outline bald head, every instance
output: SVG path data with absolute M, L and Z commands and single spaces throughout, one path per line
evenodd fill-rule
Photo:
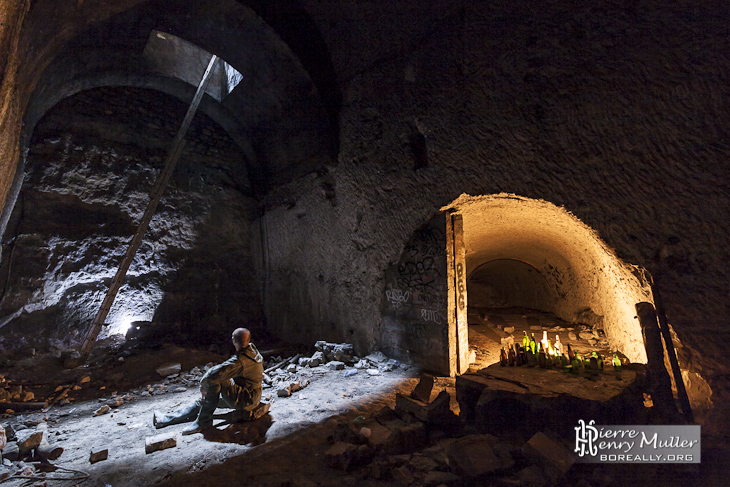
M 233 331 L 232 336 L 232 340 L 233 344 L 237 351 L 247 347 L 250 342 L 250 331 L 245 328 L 238 328 Z

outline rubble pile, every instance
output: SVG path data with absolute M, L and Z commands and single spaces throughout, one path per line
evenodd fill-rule
M 20 425 L 14 428 L 10 425 L 0 424 L 0 482 L 12 477 L 40 480 L 46 479 L 46 474 L 49 470 L 41 467 L 59 458 L 65 449 L 57 445 L 50 443 L 47 416 L 36 424 L 32 422 Z M 58 480 L 58 476 L 48 477 L 48 480 Z M 76 480 L 86 478 L 82 476 Z
M 384 407 L 368 418 L 360 416 L 347 423 L 340 424 L 329 438 L 331 446 L 325 453 L 329 467 L 357 473 L 362 478 L 388 482 L 395 485 L 431 487 L 435 486 L 478 485 L 525 485 L 535 487 L 554 485 L 564 478 L 574 461 L 568 449 L 542 432 L 538 432 L 526 441 L 517 439 L 513 436 L 502 438 L 489 434 L 476 434 L 469 430 L 450 409 L 450 395 L 444 389 L 429 402 L 434 379 L 426 376 L 410 395 L 397 394 L 395 408 Z
M 25 390 L 22 384 L 17 384 L 8 379 L 2 374 L 0 374 L 0 403 L 25 402 L 29 402 L 34 401 L 35 397 L 34 393 L 26 388 Z
M 280 356 L 273 358 L 267 365 L 264 376 L 263 385 L 264 389 L 273 389 L 279 397 L 288 397 L 307 386 L 312 377 L 332 371 L 342 371 L 346 377 L 355 375 L 361 371 L 373 376 L 400 368 L 406 371 L 410 366 L 393 359 L 389 359 L 381 352 L 377 351 L 363 358 L 355 356 L 353 344 L 343 343 L 339 344 L 322 341 L 317 341 L 314 346 L 316 351 L 309 357 L 300 354 L 284 359 Z

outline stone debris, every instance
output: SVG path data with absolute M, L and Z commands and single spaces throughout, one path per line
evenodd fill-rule
M 170 433 L 166 434 L 162 434 L 149 437 L 145 438 L 145 453 L 148 454 L 165 449 L 172 448 L 177 446 L 177 433 Z
M 429 423 L 443 422 L 448 421 L 448 416 L 454 416 L 450 409 L 450 396 L 447 391 L 442 390 L 434 401 L 430 403 L 423 402 L 404 395 L 400 393 L 396 394 L 396 412 L 401 414 L 405 413 L 409 414 L 422 421 Z
M 338 442 L 325 452 L 326 462 L 331 467 L 347 471 L 356 460 L 358 447 L 354 444 L 343 442 Z
M 98 416 L 103 415 L 109 413 L 111 409 L 109 405 L 105 405 L 97 409 L 93 414 L 93 416 Z
M 102 461 L 107 460 L 108 456 L 108 449 L 100 449 L 92 448 L 90 451 L 89 463 L 93 464 Z
M 411 395 L 397 394 L 395 410 L 385 406 L 368 417 L 359 416 L 350 422 L 339 424 L 329 439 L 332 446 L 325 453 L 329 467 L 350 471 L 358 469 L 360 477 L 396 485 L 434 487 L 464 485 L 527 485 L 533 487 L 545 487 L 561 484 L 571 465 L 570 454 L 559 444 L 554 442 L 541 433 L 536 434 L 524 445 L 511 435 L 505 441 L 491 434 L 474 434 L 450 409 L 450 397 L 447 391 L 441 390 L 433 402 L 420 400 L 431 396 L 433 377 L 425 376 Z
M 333 361 L 328 362 L 326 365 L 327 368 L 331 370 L 343 370 L 345 367 L 345 363 L 340 361 L 333 360 Z
M 331 343 L 324 341 L 317 341 L 315 344 L 315 349 L 323 353 L 327 361 L 332 361 L 334 360 L 344 362 L 351 362 L 354 355 L 354 346 L 351 344 L 343 343 L 339 344 Z
M 428 374 L 424 374 L 419 381 L 415 389 L 411 392 L 410 397 L 419 401 L 429 403 L 431 394 L 434 384 L 434 377 Z
M 367 371 L 368 375 L 373 376 L 375 376 L 380 375 L 380 371 L 377 369 L 367 369 Z
M 382 352 L 378 351 L 366 356 L 365 359 L 376 364 L 385 362 L 389 359 Z
M 16 432 L 16 440 L 19 457 L 31 451 L 41 444 L 44 438 L 45 432 L 32 429 L 24 429 Z
M 523 446 L 522 451 L 523 455 L 527 458 L 534 459 L 547 469 L 554 468 L 558 470 L 563 476 L 568 471 L 574 462 L 574 459 L 566 448 L 551 439 L 542 432 L 538 432 Z
M 156 368 L 156 371 L 160 376 L 165 377 L 175 374 L 181 373 L 181 363 L 165 363 Z
M 497 446 L 498 439 L 491 435 L 471 435 L 458 440 L 451 444 L 447 451 L 449 464 L 456 473 L 465 477 L 471 478 L 508 469 L 515 463 L 508 451 Z

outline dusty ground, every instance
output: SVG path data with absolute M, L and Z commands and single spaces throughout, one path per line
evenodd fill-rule
M 206 363 L 219 362 L 226 356 L 171 346 L 158 351 L 147 351 L 107 369 L 77 369 L 61 373 L 68 382 L 72 375 L 93 377 L 82 388 L 71 393 L 79 398 L 69 404 L 52 406 L 49 411 L 21 412 L 6 416 L 0 423 L 17 429 L 47 423 L 50 443 L 64 448 L 64 453 L 52 465 L 85 473 L 90 476 L 83 486 L 130 486 L 149 485 L 169 479 L 176 486 L 178 479 L 238 456 L 252 449 L 264 452 L 300 437 L 321 437 L 312 432 L 326 430 L 335 421 L 344 421 L 394 402 L 396 391 L 410 391 L 415 385 L 416 370 L 399 368 L 373 377 L 363 370 L 349 377 L 344 376 L 344 370 L 332 371 L 323 366 L 301 369 L 292 379 L 309 381 L 308 386 L 286 398 L 278 397 L 274 388 L 264 389 L 264 399 L 271 403 L 271 413 L 251 423 L 227 424 L 225 420 L 217 420 L 218 429 L 189 436 L 177 435 L 177 448 L 145 454 L 145 438 L 159 434 L 179 432 L 185 425 L 177 425 L 156 431 L 152 424 L 153 410 L 169 411 L 198 397 L 197 380 Z M 110 387 L 110 382 L 122 373 L 127 381 L 138 382 L 151 374 L 159 364 L 179 360 L 188 371 L 195 365 L 199 368 L 175 377 L 143 381 L 143 386 L 125 390 Z M 109 449 L 109 459 L 93 464 L 89 462 L 90 450 Z M 273 468 L 273 485 L 280 485 L 287 473 Z M 105 404 L 112 405 L 110 413 L 94 417 L 94 412 Z M 59 470 L 46 476 L 67 478 L 73 475 Z M 453 381 L 441 380 L 441 388 L 450 387 L 453 395 Z M 10 480 L 2 485 L 20 485 L 28 480 Z M 306 456 L 318 455 L 306 448 Z M 51 485 L 74 485 L 69 481 Z M 113 406 L 116 401 L 122 405 Z
M 308 381 L 308 386 L 286 398 L 278 397 L 274 387 L 264 390 L 264 399 L 272 404 L 270 413 L 255 422 L 230 424 L 220 418 L 215 429 L 189 436 L 177 435 L 177 447 L 145 454 L 145 438 L 160 434 L 179 433 L 184 424 L 156 430 L 151 423 L 153 410 L 167 412 L 198 397 L 197 383 L 207 364 L 218 363 L 228 355 L 170 345 L 157 350 L 142 350 L 129 354 L 114 340 L 98 344 L 88 366 L 64 371 L 56 357 L 38 356 L 12 361 L 13 367 L 0 374 L 34 392 L 38 402 L 73 384 L 67 404 L 59 402 L 46 411 L 20 411 L 0 417 L 0 423 L 17 429 L 47 425 L 50 443 L 64 448 L 64 453 L 51 464 L 59 470 L 47 472 L 32 479 L 10 479 L 0 482 L 3 487 L 26 485 L 116 487 L 160 484 L 174 486 L 226 485 L 232 482 L 250 485 L 299 487 L 330 486 L 370 487 L 394 484 L 394 479 L 376 481 L 360 470 L 345 472 L 327 467 L 324 453 L 329 447 L 328 438 L 337 425 L 373 413 L 385 405 L 394 406 L 396 392 L 411 392 L 420 376 L 415 368 L 399 367 L 372 377 L 364 369 L 346 378 L 345 373 L 356 369 L 334 371 L 322 366 L 280 375 L 282 381 Z M 679 470 L 675 467 L 574 465 L 569 478 L 571 484 L 598 487 L 659 478 L 666 485 L 724 485 L 724 472 L 730 471 L 730 456 L 725 449 L 703 447 L 702 469 Z M 505 327 L 515 326 L 514 337 L 538 324 L 548 327 L 573 325 L 555 322 L 552 317 L 514 311 L 487 314 L 470 325 L 470 344 L 477 358 L 473 370 L 497 362 L 500 345 L 497 341 Z M 443 388 L 451 393 L 451 409 L 458 414 L 453 378 L 437 378 L 432 398 Z M 154 369 L 167 362 L 180 362 L 182 373 L 163 379 Z M 583 354 L 590 348 L 585 340 L 569 340 L 566 331 L 560 331 L 561 340 Z M 90 465 L 89 451 L 108 448 L 109 459 Z M 289 357 L 302 350 L 278 350 L 266 355 L 271 365 L 274 354 Z M 501 438 L 518 449 L 527 438 Z M 110 413 L 97 416 L 93 413 L 104 405 L 111 405 Z M 75 480 L 50 480 L 71 477 Z

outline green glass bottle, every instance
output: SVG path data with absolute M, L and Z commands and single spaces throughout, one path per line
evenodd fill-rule
M 502 366 L 506 366 L 507 364 L 507 356 L 503 346 L 500 352 L 500 365 Z
M 580 372 L 580 365 L 579 360 L 575 355 L 573 359 L 571 362 L 571 373 L 575 374 L 579 374 Z
M 532 332 L 530 342 L 530 347 L 533 354 L 533 355 L 537 356 L 538 351 L 537 348 L 537 343 L 534 336 L 534 332 L 533 334 Z
M 529 346 L 530 340 L 526 332 L 527 331 L 523 331 L 522 345 L 523 349 L 525 349 Z
M 614 371 L 619 372 L 622 370 L 622 363 L 616 353 L 614 353 L 613 360 Z
M 537 343 L 538 349 L 538 361 L 539 365 L 542 369 L 546 367 L 546 355 L 543 349 L 542 348 L 541 343 Z

